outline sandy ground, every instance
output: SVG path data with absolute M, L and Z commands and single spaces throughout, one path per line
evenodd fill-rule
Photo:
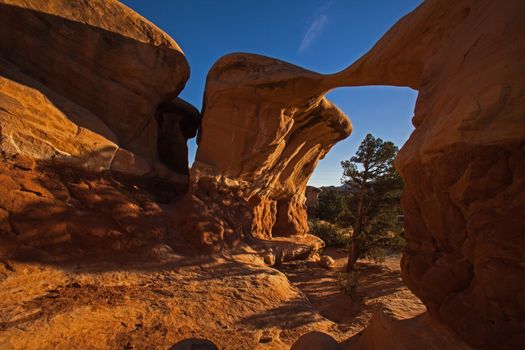
M 315 329 L 330 331 L 334 324 L 319 315 L 302 294 L 290 284 L 283 274 L 260 263 L 257 258 L 237 256 L 233 258 L 172 258 L 162 263 L 119 264 L 106 262 L 78 263 L 72 266 L 48 266 L 3 261 L 2 266 L 2 279 L 0 287 L 0 349 L 166 349 L 180 340 L 193 337 L 210 339 L 222 349 L 287 349 L 300 334 Z
M 185 338 L 209 338 L 222 349 L 288 349 L 300 335 L 313 330 L 323 331 L 342 341 L 360 332 L 367 324 L 373 311 L 382 304 L 401 301 L 407 308 L 422 307 L 418 300 L 404 287 L 399 277 L 399 257 L 391 257 L 380 267 L 366 262 L 361 264 L 359 298 L 354 300 L 340 292 L 336 274 L 344 265 L 344 253 L 336 250 L 328 250 L 336 260 L 336 268 L 326 269 L 313 262 L 290 262 L 280 266 L 281 271 L 265 266 L 260 258 L 252 253 L 239 254 L 220 258 L 169 256 L 161 261 L 130 261 L 129 256 L 120 260 L 116 257 L 94 261 L 79 261 L 75 263 L 48 265 L 6 261 L 0 263 L 0 349 L 165 349 Z
M 280 268 L 288 277 L 291 282 L 301 290 L 320 314 L 337 325 L 338 329 L 346 338 L 357 335 L 368 325 L 373 314 L 377 310 L 386 306 L 396 309 L 401 315 L 405 311 L 407 318 L 426 311 L 425 306 L 409 291 L 401 280 L 400 271 L 400 255 L 392 255 L 387 257 L 384 262 L 378 264 L 372 261 L 366 260 L 359 261 L 357 267 L 358 284 L 356 295 L 352 297 L 342 292 L 340 279 L 339 275 L 344 271 L 347 257 L 347 253 L 342 249 L 328 248 L 324 252 L 335 260 L 334 266 L 329 269 L 323 268 L 317 262 L 299 261 L 285 264 Z
M 434 327 L 424 314 L 425 308 L 404 286 L 399 276 L 399 256 L 392 256 L 380 265 L 367 261 L 359 262 L 357 297 L 353 298 L 341 292 L 338 276 L 344 267 L 347 253 L 336 249 L 326 249 L 325 253 L 335 258 L 335 266 L 327 270 L 314 261 L 281 262 L 291 259 L 305 259 L 321 242 L 309 235 L 297 237 L 279 237 L 268 241 L 250 240 L 250 245 L 214 257 L 199 256 L 172 219 L 178 215 L 178 205 L 162 204 L 173 199 L 163 197 L 167 193 L 174 196 L 178 191 L 165 184 L 144 182 L 142 178 L 116 177 L 111 174 L 87 173 L 71 168 L 41 168 L 32 163 L 21 163 L 0 162 L 0 173 L 6 186 L 0 188 L 1 215 L 0 236 L 0 349 L 168 349 L 174 344 L 188 338 L 207 338 L 221 349 L 288 349 L 303 334 L 314 330 L 327 333 L 352 350 L 457 349 L 456 344 L 446 343 L 451 336 Z M 262 256 L 269 262 L 278 261 L 276 268 L 265 265 Z M 438 344 L 434 349 L 427 344 Z

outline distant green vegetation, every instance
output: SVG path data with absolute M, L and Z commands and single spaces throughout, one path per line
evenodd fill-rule
M 320 238 L 325 242 L 326 246 L 339 247 L 345 247 L 348 243 L 351 237 L 352 233 L 352 228 L 345 228 L 327 221 L 321 220 L 309 221 L 310 231 L 312 232 Z
M 385 141 L 368 134 L 362 142 L 355 156 L 342 162 L 343 174 L 342 178 L 343 186 L 323 189 L 319 196 L 317 216 L 310 224 L 311 232 L 323 239 L 328 246 L 348 246 L 349 252 L 347 271 L 353 271 L 357 259 L 366 257 L 378 261 L 382 261 L 388 252 L 401 250 L 405 243 L 401 217 L 400 197 L 403 184 L 393 165 L 393 161 L 398 151 L 397 147 L 391 142 Z

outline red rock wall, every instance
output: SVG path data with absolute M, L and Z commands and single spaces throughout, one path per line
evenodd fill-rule
M 182 89 L 189 76 L 189 67 L 182 51 L 174 40 L 151 23 L 117 1 L 90 0 L 89 4 L 78 0 L 29 1 L 11 0 L 1 0 L 0 5 L 0 56 L 14 65 L 24 74 L 29 76 L 71 103 L 79 106 L 100 119 L 99 123 L 105 124 L 113 133 L 111 141 L 151 163 L 157 161 L 157 126 L 154 116 L 159 103 L 172 100 Z M 79 115 L 65 112 L 69 118 L 81 127 L 89 128 L 91 124 L 83 113 Z
M 74 260 L 85 257 L 113 254 L 129 254 L 133 256 L 147 256 L 160 248 L 171 253 L 171 248 L 165 244 L 169 241 L 169 218 L 157 203 L 165 193 L 177 193 L 176 183 L 150 183 L 144 178 L 133 176 L 117 177 L 99 173 L 84 171 L 73 167 L 45 168 L 36 166 L 30 158 L 13 161 L 0 161 L 0 256 L 4 259 L 11 259 L 50 263 Z M 154 188 L 158 190 L 158 198 L 144 190 Z
M 304 197 L 298 197 L 300 198 L 284 199 L 277 201 L 277 206 L 276 221 L 272 228 L 272 236 L 284 236 L 288 235 L 292 232 L 298 234 L 304 234 L 309 232 L 307 220 L 307 215 L 305 201 Z
M 305 233 L 304 190 L 317 163 L 336 142 L 348 136 L 352 128 L 346 116 L 322 96 L 336 86 L 385 85 L 407 86 L 420 90 L 413 119 L 415 130 L 400 152 L 396 164 L 405 181 L 403 204 L 405 214 L 407 246 L 401 271 L 408 287 L 425 302 L 432 317 L 443 322 L 471 345 L 481 348 L 518 349 L 525 345 L 525 195 L 525 3 L 521 0 L 428 0 L 394 26 L 366 55 L 342 72 L 332 75 L 321 75 L 281 61 L 257 55 L 239 54 L 225 56 L 216 63 L 208 75 L 197 159 L 191 171 L 191 190 L 180 203 L 177 227 L 189 242 L 215 250 L 250 239 Z M 52 156 L 112 152 L 95 160 L 103 163 L 143 172 L 141 165 L 125 163 L 134 155 L 118 148 L 121 143 L 152 161 L 157 139 L 154 112 L 159 102 L 174 97 L 187 80 L 187 64 L 178 46 L 157 28 L 117 2 L 93 1 L 87 11 L 75 11 L 77 1 L 3 1 L 1 5 L 0 38 L 2 81 L 0 92 L 1 150 L 19 152 L 21 148 Z M 135 227 L 82 233 L 85 226 L 96 225 L 83 216 L 69 229 L 70 200 L 81 209 L 92 204 L 94 212 L 115 189 L 100 183 L 103 193 L 92 193 L 84 180 L 42 186 L 33 173 L 19 175 L 21 164 L 1 163 L 0 235 L 17 235 L 39 249 L 49 243 L 60 248 L 77 240 L 86 251 L 105 248 L 103 237 L 124 247 L 136 241 L 116 232 L 127 232 L 139 236 L 142 223 L 127 220 L 152 207 L 147 202 L 142 209 L 129 206 L 134 199 L 118 200 L 106 214 Z M 89 133 L 90 128 L 81 128 L 97 119 L 100 134 Z M 46 117 L 22 127 L 21 120 L 37 119 L 44 110 Z M 25 211 L 27 197 L 37 204 L 31 211 Z M 102 149 L 90 148 L 90 139 L 106 146 Z M 42 208 L 57 218 L 43 220 Z M 106 16 L 105 8 L 110 8 L 119 16 Z M 39 134 L 39 138 L 29 137 L 27 129 Z M 154 231 L 145 241 L 157 239 Z M 45 222 L 36 231 L 37 222 Z
M 409 288 L 424 301 L 433 317 L 441 320 L 472 346 L 489 349 L 516 349 L 525 346 L 525 219 L 525 108 L 525 2 L 518 0 L 500 1 L 478 0 L 464 1 L 427 1 L 400 21 L 361 59 L 338 76 L 338 84 L 356 85 L 387 84 L 413 87 L 419 90 L 413 121 L 415 130 L 400 151 L 396 164 L 405 182 L 402 204 L 404 209 L 407 246 L 402 265 L 402 274 Z

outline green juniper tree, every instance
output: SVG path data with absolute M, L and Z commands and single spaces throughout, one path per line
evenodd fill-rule
M 333 223 L 335 223 L 336 219 L 343 209 L 343 197 L 336 189 L 332 188 L 327 188 L 320 193 L 318 203 L 318 219 L 326 221 Z
M 402 182 L 393 165 L 398 149 L 392 142 L 383 140 L 367 134 L 355 155 L 348 160 L 342 161 L 343 173 L 342 182 L 348 186 L 350 192 L 349 197 L 351 217 L 353 232 L 351 240 L 347 266 L 347 272 L 354 270 L 357 259 L 363 256 L 374 245 L 388 245 L 388 238 L 384 235 L 388 230 L 399 229 L 398 217 L 400 213 L 399 204 Z

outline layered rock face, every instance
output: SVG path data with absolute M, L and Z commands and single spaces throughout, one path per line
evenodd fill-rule
M 196 160 L 191 170 L 192 189 L 185 200 L 185 206 L 190 211 L 184 223 L 190 239 L 212 247 L 223 241 L 233 243 L 243 237 L 266 238 L 302 234 L 308 231 L 304 196 L 307 182 L 318 162 L 336 142 L 348 136 L 352 130 L 348 117 L 323 96 L 327 90 L 327 77 L 275 59 L 251 54 L 232 54 L 222 58 L 213 66 L 208 75 L 205 93 L 202 124 L 198 140 L 199 145 Z
M 172 101 L 182 89 L 189 76 L 189 67 L 181 50 L 174 40 L 152 24 L 117 1 L 91 1 L 87 3 L 79 0 L 37 1 L 1 0 L 0 5 L 0 46 L 2 77 L 2 104 L 6 106 L 1 112 L 2 140 L 1 150 L 9 156 L 20 153 L 39 159 L 58 159 L 84 165 L 93 170 L 110 169 L 138 174 L 152 174 L 167 177 L 169 172 L 158 160 L 157 148 L 158 130 L 155 114 L 160 103 Z
M 85 257 L 119 253 L 155 257 L 159 250 L 169 253 L 173 249 L 164 243 L 169 241 L 169 221 L 167 215 L 158 205 L 158 200 L 144 189 L 148 189 L 148 183 L 139 178 L 120 178 L 99 173 L 83 171 L 76 167 L 49 168 L 37 171 L 31 168 L 31 159 L 18 159 L 14 161 L 0 162 L 0 242 L 0 258 L 32 261 L 48 263 L 65 262 Z M 176 186 L 167 184 L 163 191 L 177 192 Z
M 187 190 L 188 173 L 186 140 L 196 134 L 200 121 L 199 112 L 187 103 L 175 98 L 189 77 L 189 67 L 181 50 L 174 41 L 158 28 L 117 1 L 35 1 L 5 1 L 0 3 L 0 257 L 5 258 L 19 258 L 41 260 L 64 260 L 95 254 L 136 251 L 160 244 L 160 250 L 171 248 L 161 245 L 168 240 L 168 219 L 157 203 L 170 201 Z
M 518 0 L 500 1 L 458 1 L 427 1 L 399 22 L 361 59 L 338 76 L 339 84 L 357 85 L 386 84 L 414 87 L 419 90 L 413 121 L 415 130 L 398 155 L 397 166 L 405 182 L 403 198 L 407 244 L 402 269 L 404 279 L 411 290 L 425 302 L 431 315 L 443 321 L 465 340 L 476 347 L 510 349 L 521 348 L 525 342 L 525 254 L 525 221 L 522 216 L 525 211 L 525 65 L 525 2 Z
M 398 23 L 365 56 L 345 70 L 333 75 L 321 75 L 272 58 L 247 54 L 226 55 L 216 63 L 208 75 L 198 153 L 191 171 L 191 189 L 179 204 L 177 227 L 190 242 L 213 250 L 245 240 L 307 233 L 304 188 L 318 161 L 338 141 L 350 135 L 351 126 L 347 117 L 323 96 L 327 91 L 338 86 L 381 85 L 409 86 L 419 91 L 413 123 L 416 129 L 398 155 L 397 166 L 406 183 L 403 198 L 407 244 L 401 273 L 410 289 L 425 302 L 432 317 L 441 320 L 466 341 L 477 348 L 521 348 L 525 342 L 525 238 L 525 115 L 525 3 L 521 0 L 428 0 Z M 173 224 L 149 195 L 137 190 L 138 186 L 94 173 L 79 173 L 78 168 L 171 178 L 187 173 L 185 140 L 195 135 L 200 119 L 197 111 L 176 98 L 188 78 L 189 67 L 178 45 L 155 26 L 116 1 L 52 0 L 1 0 L 0 5 L 0 223 L 1 257 L 12 257 L 14 253 L 44 260 L 83 256 L 92 252 L 113 252 L 153 246 L 155 251 L 171 249 L 163 245 Z M 35 169 L 35 158 L 43 163 L 59 161 L 78 167 L 74 170 Z

